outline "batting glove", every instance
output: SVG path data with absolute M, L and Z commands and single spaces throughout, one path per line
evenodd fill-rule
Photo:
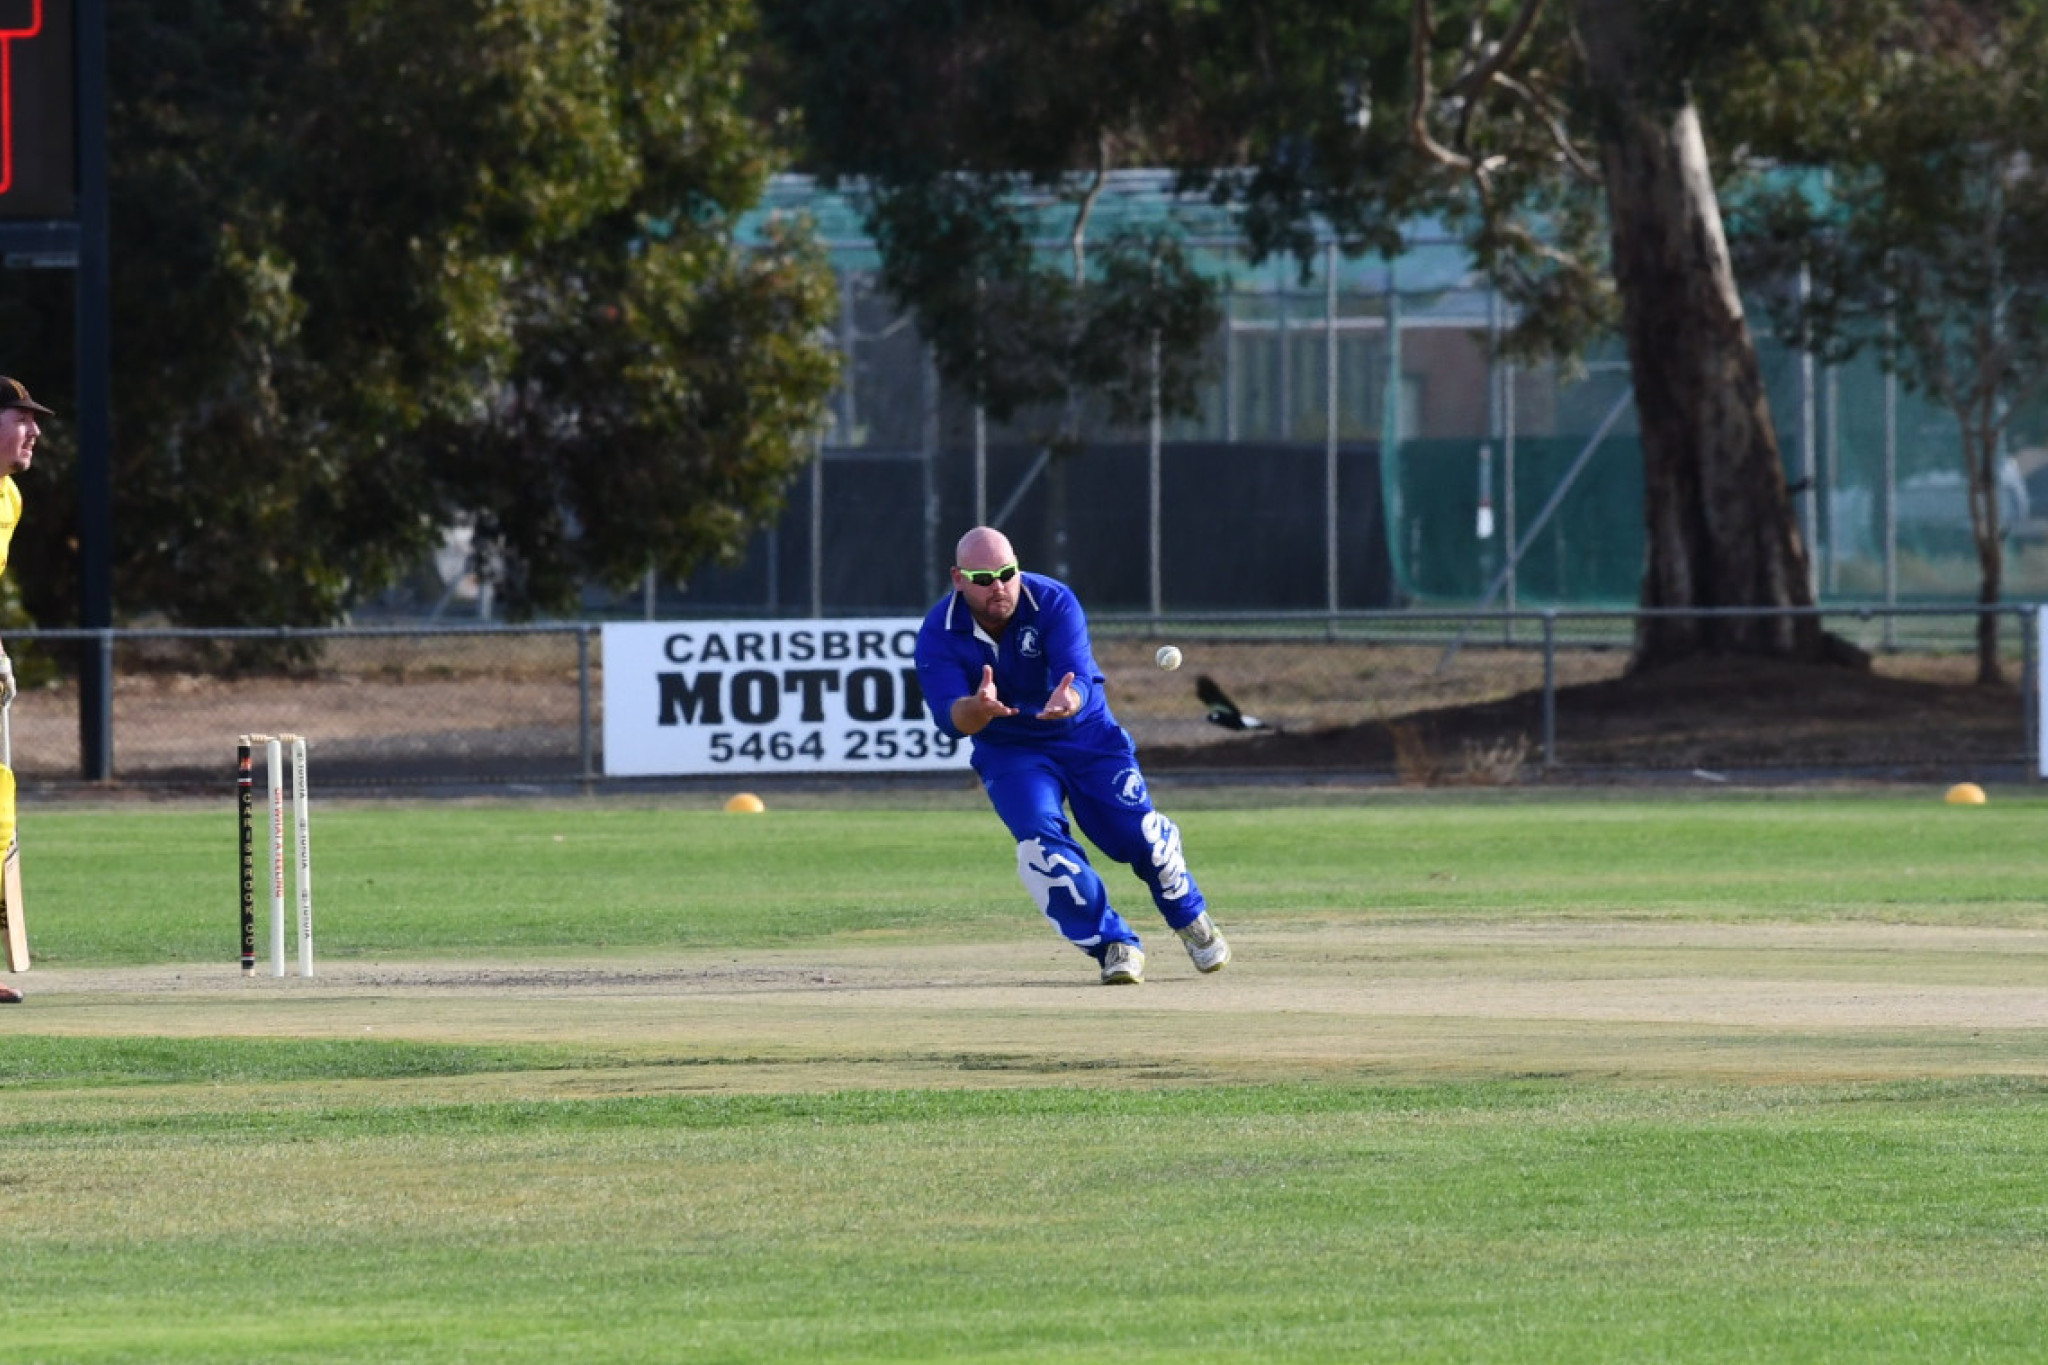
M 10 706 L 17 696 L 17 687 L 11 658 L 4 653 L 0 653 L 0 707 Z

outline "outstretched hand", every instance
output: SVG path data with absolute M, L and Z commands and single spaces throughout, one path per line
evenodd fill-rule
M 1045 708 L 1039 712 L 1037 718 L 1043 720 L 1055 720 L 1069 718 L 1077 714 L 1082 704 L 1080 693 L 1072 685 L 1076 674 L 1070 671 L 1050 693 Z
M 954 705 L 952 716 L 955 726 L 964 734 L 972 735 L 978 732 L 993 720 L 1018 714 L 1016 708 L 1005 705 L 997 695 L 992 666 L 985 665 L 981 681 L 976 691 L 960 698 Z

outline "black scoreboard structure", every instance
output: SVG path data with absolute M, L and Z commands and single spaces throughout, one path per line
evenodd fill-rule
M 78 193 L 73 9 L 70 0 L 0 0 L 0 216 L 9 221 L 69 221 L 77 217 Z
M 0 263 L 7 271 L 63 268 L 75 276 L 76 351 L 71 360 L 70 402 L 55 447 L 74 441 L 79 495 L 80 626 L 98 634 L 81 649 L 80 666 L 81 775 L 93 781 L 112 777 L 111 544 L 109 282 L 105 117 L 105 0 L 0 0 Z M 39 395 L 63 393 L 63 356 L 36 357 L 31 371 L 20 375 Z

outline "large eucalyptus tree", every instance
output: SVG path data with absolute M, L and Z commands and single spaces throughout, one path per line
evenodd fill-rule
M 1646 459 L 1646 608 L 1777 608 L 1811 606 L 1809 571 L 1719 213 L 1699 93 L 1750 61 L 1787 20 L 1769 0 L 1492 0 L 1454 8 L 1431 0 L 1282 0 L 1257 6 L 1202 0 L 975 0 L 936 8 L 909 0 L 764 0 L 781 95 L 803 114 L 809 165 L 866 193 L 890 284 L 917 314 L 950 377 L 987 396 L 1024 377 L 1044 380 L 1028 397 L 1090 381 L 1046 338 L 1076 334 L 1051 283 L 1057 264 L 1026 258 L 1010 192 L 1021 185 L 1068 194 L 1079 225 L 1104 168 L 1151 165 L 1179 169 L 1185 187 L 1237 206 L 1255 253 L 1308 253 L 1318 219 L 1353 250 L 1398 251 L 1402 222 L 1427 213 L 1457 229 L 1517 309 L 1510 344 L 1523 353 L 1568 354 L 1617 324 L 1627 342 Z M 1816 660 L 1860 658 L 1803 616 L 1645 614 L 1635 641 L 1638 668 L 1721 650 Z

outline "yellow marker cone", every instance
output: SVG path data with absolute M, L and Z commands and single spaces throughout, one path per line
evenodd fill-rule
M 1946 791 L 1945 800 L 1950 805 L 1981 805 L 1986 803 L 1987 797 L 1981 786 L 1972 782 L 1962 782 L 1952 786 Z
M 765 811 L 765 803 L 757 796 L 751 793 L 743 792 L 734 795 L 725 802 L 724 809 L 729 812 L 757 813 Z

